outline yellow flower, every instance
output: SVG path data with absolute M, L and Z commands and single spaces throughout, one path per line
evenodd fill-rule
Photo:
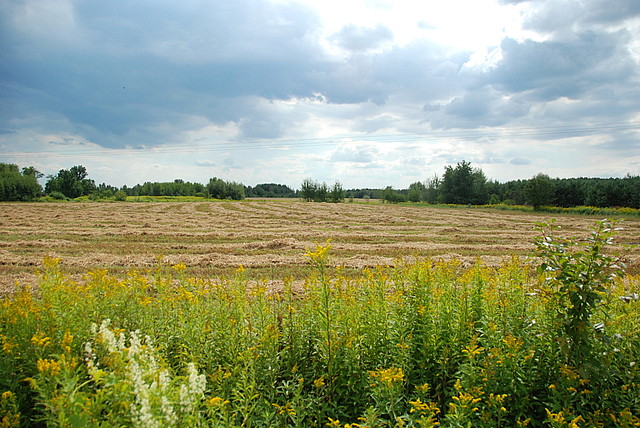
M 68 354 L 69 352 L 70 354 L 71 350 L 70 345 L 72 344 L 73 340 L 73 335 L 71 335 L 69 331 L 66 331 L 61 344 L 64 352 Z
M 38 359 L 37 364 L 37 368 L 39 372 L 44 374 L 48 374 L 52 376 L 55 376 L 60 373 L 61 367 L 58 361 L 47 359 Z
M 55 258 L 48 255 L 43 258 L 42 264 L 47 268 L 56 268 L 58 267 L 61 260 L 60 258 Z
M 324 378 L 322 375 L 321 377 L 315 380 L 314 381 L 313 383 L 315 387 L 320 388 L 325 385 Z
M 427 394 L 428 393 L 430 389 L 430 385 L 428 383 L 424 383 L 423 385 L 416 386 L 416 390 L 423 394 Z
M 329 417 L 328 419 L 329 421 L 330 422 L 326 423 L 326 426 L 331 427 L 340 427 L 341 425 L 339 420 L 335 420 Z
M 2 393 L 1 399 L 6 401 L 11 400 L 14 396 L 14 394 L 10 391 L 6 391 Z
M 51 339 L 49 337 L 45 336 L 45 334 L 39 331 L 31 338 L 31 342 L 36 346 L 41 347 L 45 347 L 50 344 Z
M 412 408 L 409 413 L 413 413 L 417 411 L 421 413 L 422 414 L 426 413 L 425 412 L 429 407 L 427 403 L 423 403 L 419 398 L 417 400 L 413 401 L 409 401 L 409 403 L 412 407 Z
M 287 414 L 291 416 L 295 416 L 296 412 L 295 411 L 290 403 L 286 403 L 283 407 L 275 403 L 271 404 L 278 409 L 278 414 L 280 415 Z
M 404 374 L 402 368 L 390 368 L 388 369 L 379 369 L 375 371 L 370 371 L 370 376 L 381 381 L 383 383 L 387 384 L 388 387 L 392 387 L 393 382 L 402 382 L 404 379 Z
M 183 264 L 175 264 L 177 265 L 173 265 L 172 268 L 174 270 L 178 273 L 179 273 L 183 272 L 186 268 L 187 267 Z
M 151 303 L 152 302 L 152 298 L 150 296 L 146 296 L 139 300 L 139 304 L 145 306 Z
M 217 407 L 222 407 L 231 402 L 228 400 L 224 400 L 223 398 L 219 397 L 212 397 L 212 398 L 208 400 L 207 404 Z
M 483 347 L 479 347 L 475 344 L 471 344 L 461 351 L 467 355 L 469 359 L 471 359 L 475 356 L 481 354 L 484 349 Z
M 17 347 L 18 345 L 12 342 L 11 341 L 11 340 L 6 338 L 6 336 L 0 336 L 2 340 L 3 344 L 2 345 L 2 350 L 8 354 L 12 353 L 13 348 Z
M 577 424 L 580 422 L 584 422 L 584 418 L 583 420 L 582 416 L 578 416 L 571 421 L 568 426 L 570 428 L 579 428 L 581 427 Z
M 328 239 L 324 246 L 316 243 L 315 247 L 315 251 L 308 250 L 305 256 L 310 258 L 314 262 L 318 264 L 324 264 L 327 260 L 329 251 L 331 247 L 330 243 L 331 239 Z

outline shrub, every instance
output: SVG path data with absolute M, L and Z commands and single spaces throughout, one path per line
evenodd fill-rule
M 54 199 L 59 200 L 67 200 L 68 198 L 62 193 L 58 191 L 53 191 L 48 194 L 48 196 Z

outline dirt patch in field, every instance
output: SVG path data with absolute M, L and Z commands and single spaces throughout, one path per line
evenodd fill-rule
M 533 240 L 539 234 L 535 223 L 548 219 L 550 215 L 478 209 L 452 209 L 387 205 L 378 203 L 330 204 L 306 203 L 289 200 L 252 200 L 237 202 L 149 203 L 3 203 L 0 216 L 0 288 L 14 287 L 16 282 L 29 283 L 35 280 L 34 272 L 46 255 L 62 258 L 62 267 L 73 274 L 93 269 L 107 269 L 118 274 L 130 269 L 150 269 L 160 261 L 171 264 L 184 263 L 193 275 L 223 275 L 232 272 L 241 265 L 259 275 L 274 275 L 279 279 L 289 276 L 302 276 L 309 272 L 308 259 L 303 255 L 316 244 L 332 239 L 332 264 L 356 270 L 381 265 L 392 265 L 399 259 L 422 258 L 458 258 L 468 264 L 479 258 L 490 264 L 498 264 L 511 255 L 529 256 L 533 248 Z M 563 215 L 556 218 L 565 235 L 586 237 L 596 218 Z M 640 243 L 640 221 L 627 219 L 617 241 L 623 243 Z M 636 248 L 629 256 L 631 270 L 640 270 L 640 257 Z

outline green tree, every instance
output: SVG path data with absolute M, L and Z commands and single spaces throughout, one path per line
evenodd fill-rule
M 241 200 L 245 198 L 245 189 L 243 184 L 231 181 L 232 182 L 226 182 L 226 198 L 234 200 Z
M 488 195 L 486 189 L 486 178 L 483 172 L 479 169 L 473 169 L 470 163 L 463 160 L 462 162 L 458 163 L 456 167 L 447 166 L 440 186 L 440 190 L 443 202 L 449 204 L 485 204 L 488 200 Z
M 545 174 L 539 173 L 532 178 L 525 184 L 524 193 L 526 199 L 529 205 L 533 206 L 534 210 L 538 210 L 542 206 L 552 204 L 554 196 L 554 184 L 551 178 Z
M 406 202 L 406 197 L 402 194 L 395 190 L 394 190 L 392 186 L 387 186 L 384 191 L 383 194 L 383 199 L 385 202 L 392 203 Z
M 68 170 L 64 169 L 60 170 L 57 175 L 53 176 L 53 175 L 48 176 L 48 180 L 45 186 L 45 191 L 48 195 L 53 192 L 59 192 L 69 198 L 77 198 L 77 197 L 89 195 L 95 191 L 96 187 L 94 181 L 87 178 L 87 171 L 84 166 L 78 165 L 79 166 L 74 166 Z
M 437 203 L 440 192 L 441 178 L 435 174 L 432 178 L 427 181 L 426 186 L 425 193 L 425 197 L 424 201 L 431 204 Z
M 317 185 L 315 195 L 314 201 L 317 202 L 327 202 L 329 192 L 329 188 L 325 182 L 321 184 Z
M 487 190 L 487 179 L 483 171 L 479 168 L 474 168 L 472 172 L 472 180 L 473 184 L 472 193 L 471 204 L 480 205 L 487 204 L 489 200 L 489 194 Z
M 426 201 L 427 197 L 427 188 L 424 183 L 420 182 L 415 182 L 410 184 L 407 195 L 407 199 L 411 202 L 415 202 Z
M 343 201 L 345 197 L 345 192 L 342 185 L 339 181 L 336 181 L 333 186 L 330 193 L 331 202 L 337 203 L 339 202 L 343 202 Z
M 288 198 L 295 197 L 295 191 L 286 185 L 281 184 L 269 183 L 256 184 L 258 185 L 251 187 L 247 187 L 246 190 L 247 196 L 267 197 L 272 198 Z
M 17 165 L 11 164 L 0 163 L 0 200 L 5 201 L 28 201 L 40 196 L 42 192 L 42 188 L 38 182 L 38 178 L 42 177 L 42 174 L 33 167 L 29 167 L 23 168 L 21 173 Z
M 300 192 L 302 199 L 308 202 L 315 200 L 318 186 L 317 182 L 308 178 L 303 181 Z
M 241 200 L 245 198 L 245 193 L 244 184 L 233 182 L 227 182 L 219 178 L 215 177 L 210 179 L 206 189 L 210 197 L 218 199 L 226 199 Z

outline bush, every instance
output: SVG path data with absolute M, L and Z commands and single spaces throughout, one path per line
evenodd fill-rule
M 127 197 L 127 195 L 124 191 L 120 190 L 114 194 L 114 199 L 117 201 L 126 201 Z
M 59 200 L 68 200 L 68 198 L 62 193 L 58 191 L 53 191 L 48 194 L 48 196 L 54 199 Z

